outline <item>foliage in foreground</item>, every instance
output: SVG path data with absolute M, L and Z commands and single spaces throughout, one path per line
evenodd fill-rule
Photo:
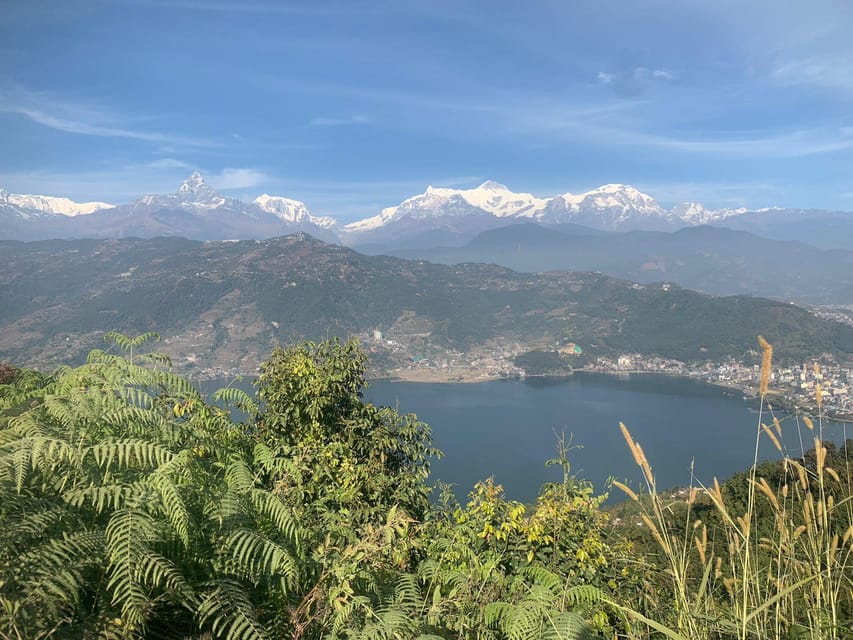
M 640 495 L 622 483 L 615 482 L 636 504 L 641 523 L 640 536 L 651 540 L 653 549 L 645 558 L 651 569 L 643 602 L 623 603 L 621 609 L 672 640 L 793 638 L 831 640 L 853 637 L 853 491 L 848 443 L 840 449 L 822 440 L 823 420 L 803 417 L 803 424 L 814 448 L 800 456 L 789 455 L 783 444 L 783 425 L 767 406 L 766 397 L 773 348 L 759 336 L 763 352 L 761 400 L 753 467 L 721 486 L 715 479 L 712 487 L 689 487 L 680 501 L 658 490 L 652 469 L 642 449 L 624 425 L 620 427 L 643 477 L 647 495 Z M 782 455 L 779 462 L 758 464 L 760 443 L 773 446 Z M 821 393 L 818 387 L 817 400 L 820 411 Z
M 636 503 L 641 524 L 629 541 L 626 527 L 612 528 L 590 486 L 571 477 L 565 445 L 552 463 L 563 468 L 563 481 L 544 485 L 534 505 L 511 502 L 491 480 L 478 483 L 463 506 L 447 490 L 430 502 L 429 463 L 435 455 L 428 428 L 414 417 L 363 402 L 365 361 L 355 342 L 307 343 L 275 351 L 263 366 L 254 396 L 233 388 L 218 391 L 209 402 L 187 381 L 171 373 L 166 357 L 139 351 L 149 336 L 108 336 L 128 357 L 95 350 L 82 367 L 60 369 L 48 376 L 7 368 L 0 394 L 0 638 L 440 638 L 496 640 L 602 638 L 728 639 L 851 638 L 853 511 L 849 457 L 822 442 L 819 419 L 810 456 L 784 456 L 778 465 L 759 465 L 722 486 L 691 488 L 679 501 L 659 492 L 642 447 L 622 428 L 648 487 L 644 496 L 617 482 Z M 760 422 L 756 434 L 779 447 L 779 421 Z M 763 342 L 765 370 L 770 368 L 769 345 Z
M 604 538 L 604 519 L 589 488 L 570 481 L 547 486 L 533 509 L 503 499 L 500 486 L 479 484 L 466 507 L 447 501 L 431 508 L 427 481 L 432 450 L 428 428 L 413 417 L 363 402 L 364 358 L 354 342 L 309 343 L 275 351 L 262 369 L 255 398 L 236 389 L 220 390 L 209 403 L 190 383 L 170 372 L 166 357 L 138 352 L 148 336 L 132 339 L 112 333 L 110 337 L 129 357 L 98 349 L 78 368 L 62 368 L 49 376 L 17 372 L 0 392 L 0 637 L 351 638 L 393 637 L 498 638 L 581 638 L 615 621 L 599 601 L 618 586 L 610 577 L 617 557 Z

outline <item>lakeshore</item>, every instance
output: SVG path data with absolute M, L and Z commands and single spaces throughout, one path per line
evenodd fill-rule
M 546 379 L 554 379 L 569 378 L 576 373 L 591 373 L 628 379 L 632 376 L 658 376 L 697 381 L 732 392 L 746 400 L 758 400 L 758 384 L 745 384 L 711 378 L 679 371 L 641 370 L 642 369 L 624 370 L 603 369 L 599 367 L 583 367 L 575 369 L 570 372 L 545 375 L 519 375 L 511 376 L 486 373 L 476 368 L 458 366 L 446 369 L 402 368 L 389 371 L 387 375 L 379 376 L 373 379 L 379 381 L 438 384 L 472 384 L 505 380 Z M 824 411 L 812 402 L 794 402 L 782 389 L 770 387 L 767 400 L 770 404 L 791 413 L 804 412 L 813 415 L 822 414 L 826 419 L 842 421 L 853 421 L 853 413 L 828 410 Z
M 758 417 L 756 406 L 734 390 L 680 376 L 651 374 L 620 376 L 594 372 L 579 372 L 571 376 L 492 381 L 479 384 L 406 382 L 394 380 L 374 380 L 364 394 L 366 400 L 413 413 L 430 426 L 436 447 L 444 452 L 444 457 L 434 463 L 432 477 L 455 484 L 458 498 L 463 501 L 476 482 L 493 474 L 514 500 L 534 500 L 540 484 L 557 478 L 556 471 L 543 463 L 554 456 L 555 446 L 562 432 L 571 444 L 571 472 L 594 483 L 598 491 L 607 491 L 609 475 L 621 480 L 638 478 L 638 470 L 617 426 L 623 420 L 646 451 L 661 487 L 687 486 L 693 473 L 702 482 L 712 482 L 714 475 L 721 479 L 750 465 L 753 458 Z M 782 425 L 784 450 L 791 456 L 801 455 L 801 435 L 807 449 L 811 440 L 801 419 L 780 411 L 777 415 Z M 838 444 L 847 437 L 843 424 L 826 420 L 825 436 Z M 777 459 L 780 453 L 762 436 L 760 459 Z

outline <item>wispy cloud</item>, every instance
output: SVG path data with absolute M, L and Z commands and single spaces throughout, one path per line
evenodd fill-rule
M 213 187 L 225 191 L 248 189 L 275 180 L 268 174 L 259 168 L 228 168 L 214 170 L 172 157 L 165 157 L 149 161 L 74 171 L 59 171 L 41 170 L 0 173 L 0 187 L 14 193 L 33 193 L 69 197 L 78 201 L 95 200 L 104 200 L 117 204 L 128 202 L 146 193 L 173 193 L 192 170 L 199 170 Z
M 361 115 L 355 115 L 347 117 L 316 117 L 310 120 L 309 126 L 318 127 L 332 127 L 341 126 L 362 125 L 371 123 L 371 121 L 368 117 Z
M 811 86 L 834 90 L 840 90 L 853 96 L 853 62 L 849 55 L 817 55 L 808 57 L 787 60 L 777 64 L 771 71 L 770 80 L 777 85 L 794 87 L 799 86 Z
M 252 0 L 237 1 L 229 0 L 111 0 L 115 4 L 156 8 L 157 10 L 166 9 L 201 11 L 217 13 L 281 14 L 298 15 L 326 15 L 333 10 L 331 7 L 318 6 L 314 3 L 307 3 L 259 2 Z
M 771 182 L 749 180 L 741 181 L 694 181 L 668 182 L 641 180 L 633 184 L 636 188 L 650 195 L 665 205 L 672 205 L 683 202 L 698 202 L 711 209 L 728 207 L 733 208 L 742 206 L 757 208 L 776 205 L 784 201 L 789 194 L 785 187 Z
M 848 127 L 821 125 L 797 129 L 780 128 L 763 130 L 717 131 L 686 122 L 677 129 L 673 129 L 670 122 L 662 121 L 662 115 L 652 109 L 651 113 L 615 110 L 597 113 L 574 110 L 563 112 L 556 110 L 531 111 L 517 113 L 513 125 L 519 131 L 596 145 L 613 145 L 638 147 L 699 155 L 727 157 L 796 158 L 837 152 L 853 149 L 853 135 L 844 134 Z
M 655 83 L 668 82 L 675 80 L 675 73 L 670 70 L 661 68 L 651 69 L 643 66 L 639 66 L 632 69 L 617 71 L 598 71 L 596 78 L 597 82 L 610 87 L 619 94 L 625 96 L 635 96 L 643 94 L 651 88 Z
M 256 169 L 248 168 L 225 168 L 221 172 L 208 175 L 209 182 L 216 188 L 224 190 L 232 190 L 250 188 L 266 182 L 270 180 L 270 176 L 264 172 Z
M 746 133 L 739 137 L 733 137 L 727 133 L 715 138 L 692 138 L 614 129 L 598 129 L 604 141 L 626 144 L 635 144 L 677 151 L 724 156 L 781 157 L 795 158 L 842 151 L 853 148 L 853 139 L 840 139 L 831 131 L 821 128 L 751 135 Z
M 32 91 L 18 87 L 14 89 L 0 89 L 0 112 L 17 114 L 40 125 L 56 130 L 79 135 L 130 139 L 153 143 L 200 147 L 217 146 L 212 140 L 130 128 L 122 125 L 119 118 L 99 108 L 69 100 L 54 94 Z
M 195 168 L 191 164 L 171 157 L 167 157 L 144 163 L 138 166 L 147 168 L 160 169 L 185 169 L 189 170 Z

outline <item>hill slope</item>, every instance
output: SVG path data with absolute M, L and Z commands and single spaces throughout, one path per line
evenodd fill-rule
M 101 332 L 114 330 L 131 334 L 155 330 L 170 340 L 161 347 L 181 365 L 214 366 L 250 372 L 277 342 L 295 337 L 322 338 L 328 335 L 365 334 L 377 329 L 397 335 L 416 336 L 427 345 L 463 351 L 499 338 L 531 347 L 575 341 L 591 356 L 629 351 L 688 360 L 739 357 L 755 346 L 755 334 L 762 333 L 775 344 L 779 357 L 797 360 L 826 351 L 853 354 L 853 328 L 819 319 L 799 307 L 751 297 L 715 298 L 675 287 L 639 286 L 598 273 L 521 274 L 502 267 L 479 264 L 448 266 L 383 256 L 368 256 L 300 234 L 270 240 L 203 243 L 174 238 L 0 243 L 0 302 L 0 359 L 24 365 L 48 366 L 75 358 L 100 343 Z
M 853 271 L 853 250 L 822 250 L 798 242 L 771 240 L 742 231 L 706 226 L 685 228 L 675 232 L 636 231 L 625 233 L 600 233 L 574 225 L 565 225 L 557 229 L 531 224 L 518 224 L 483 232 L 463 247 L 449 247 L 415 251 L 394 251 L 394 255 L 449 264 L 474 261 L 498 264 L 520 271 L 593 270 L 642 283 L 669 280 L 689 288 L 716 295 L 759 295 L 814 304 L 853 304 L 853 281 L 845 276 Z

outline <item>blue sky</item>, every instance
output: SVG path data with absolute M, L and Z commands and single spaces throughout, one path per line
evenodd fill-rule
M 12 191 L 126 202 L 148 192 L 171 192 L 195 168 L 225 194 L 249 199 L 263 192 L 304 200 L 312 211 L 351 222 L 434 185 L 468 187 L 489 178 L 541 196 L 617 182 L 631 184 L 668 205 L 691 199 L 712 206 L 797 206 L 853 210 L 853 5 L 850 1 L 654 0 L 519 2 L 406 1 L 289 2 L 224 0 L 4 0 L 0 16 L 0 187 Z

